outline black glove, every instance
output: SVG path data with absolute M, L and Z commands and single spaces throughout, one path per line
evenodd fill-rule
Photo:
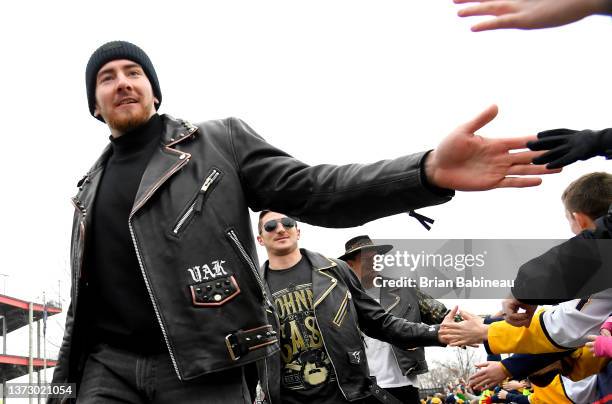
M 568 129 L 555 129 L 537 133 L 538 140 L 527 142 L 528 148 L 534 151 L 549 150 L 546 153 L 533 159 L 533 164 L 547 164 L 546 168 L 553 169 L 560 168 L 570 164 L 578 160 L 586 160 L 598 155 L 606 156 L 608 159 L 612 158 L 612 129 L 605 129 L 600 131 L 584 130 L 580 131 Z

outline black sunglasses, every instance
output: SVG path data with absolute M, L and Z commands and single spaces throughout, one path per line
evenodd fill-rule
M 277 227 L 278 223 L 280 222 L 285 229 L 290 229 L 296 226 L 296 221 L 293 219 L 289 217 L 282 217 L 284 218 L 270 220 L 264 223 L 263 228 L 266 232 L 270 232 L 274 231 Z

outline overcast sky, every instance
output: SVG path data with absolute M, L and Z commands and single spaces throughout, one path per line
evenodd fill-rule
M 76 185 L 108 141 L 109 129 L 88 114 L 84 82 L 85 66 L 91 53 L 104 42 L 119 39 L 135 42 L 148 53 L 157 71 L 163 96 L 160 112 L 196 122 L 232 116 L 240 117 L 271 143 L 311 164 L 369 162 L 433 148 L 448 132 L 494 102 L 500 106 L 500 116 L 479 133 L 491 137 L 519 136 L 557 127 L 594 128 L 611 127 L 609 67 L 612 61 L 609 45 L 612 23 L 608 17 L 594 17 L 565 28 L 532 32 L 509 31 L 474 34 L 468 29 L 472 21 L 456 18 L 457 7 L 449 0 L 333 1 L 220 1 L 180 2 L 107 0 L 103 2 L 9 2 L 0 15 L 2 46 L 0 110 L 5 151 L 0 159 L 2 194 L 0 205 L 3 229 L 1 264 L 0 291 L 6 278 L 6 293 L 25 299 L 40 299 L 43 290 L 56 301 L 61 280 L 61 298 L 67 308 L 69 287 L 68 251 L 73 208 L 69 200 L 77 191 Z M 541 187 L 519 190 L 502 189 L 484 193 L 460 193 L 449 203 L 420 211 L 437 220 L 430 233 L 405 214 L 380 220 L 358 229 L 334 230 L 302 226 L 302 246 L 333 256 L 341 255 L 346 239 L 366 232 L 374 238 L 565 238 L 571 236 L 559 197 L 569 182 L 587 172 L 610 170 L 610 165 L 600 158 L 568 167 L 562 174 L 545 178 Z M 63 317 L 49 324 L 52 343 L 58 344 L 62 333 Z M 9 340 L 9 353 L 25 353 L 20 345 Z M 476 310 L 483 302 L 466 302 Z

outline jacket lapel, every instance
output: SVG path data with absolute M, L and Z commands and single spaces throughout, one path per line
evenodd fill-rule
M 188 163 L 192 155 L 172 148 L 177 144 L 192 137 L 198 128 L 183 121 L 178 121 L 172 118 L 167 115 L 163 115 L 165 127 L 160 147 L 156 148 L 143 174 L 134 202 L 130 217 L 134 215 L 169 178 L 181 168 Z
M 302 254 L 306 255 L 312 266 L 312 284 L 314 301 L 313 306 L 316 308 L 331 292 L 336 287 L 338 280 L 328 273 L 330 272 L 325 270 L 336 266 L 336 263 L 326 258 L 319 254 L 303 249 L 301 249 Z
M 83 178 L 77 184 L 79 191 L 76 196 L 72 198 L 72 202 L 75 207 L 85 214 L 92 209 L 95 198 L 105 164 L 111 153 L 111 148 L 108 144 L 98 159 Z M 89 218 L 88 221 L 92 219 Z
M 173 149 L 167 148 L 162 145 L 161 148 L 156 148 L 143 174 L 134 202 L 130 216 L 133 216 L 136 211 L 145 204 L 159 187 L 169 178 L 184 165 L 188 162 L 190 155 Z
M 399 293 L 399 288 L 381 288 L 381 301 L 380 303 L 387 312 L 390 312 L 398 307 L 402 303 L 403 303 Z
M 313 303 L 313 307 L 315 307 L 325 299 L 337 285 L 337 279 L 324 270 L 337 266 L 336 263 L 317 253 L 315 253 L 305 249 L 300 249 L 302 255 L 306 256 L 312 267 L 312 285 L 314 302 Z M 261 271 L 267 284 L 268 262 L 267 260 L 263 265 Z

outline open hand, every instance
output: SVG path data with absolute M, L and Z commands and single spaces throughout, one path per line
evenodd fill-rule
M 483 319 L 468 312 L 461 311 L 461 315 L 463 319 L 461 322 L 447 321 L 446 317 L 441 324 L 438 337 L 444 339 L 445 343 L 451 346 L 460 346 L 480 344 L 487 338 L 488 326 L 483 324 Z
M 425 173 L 429 182 L 439 187 L 463 191 L 480 191 L 503 187 L 527 187 L 539 185 L 542 181 L 537 175 L 556 173 L 561 171 L 548 169 L 543 166 L 531 164 L 533 159 L 542 155 L 546 151 L 522 151 L 510 153 L 511 150 L 525 149 L 528 141 L 537 140 L 535 136 L 495 139 L 478 136 L 474 133 L 494 119 L 498 112 L 497 106 L 492 105 L 470 121 L 458 127 L 445 138 L 427 157 L 425 164 Z
M 444 318 L 441 324 L 441 327 L 439 332 L 438 335 L 438 339 L 441 343 L 449 345 L 448 344 L 450 343 L 450 339 L 448 338 L 444 335 L 440 333 L 442 329 L 442 328 L 446 323 L 446 325 L 454 323 L 454 319 L 456 315 L 458 310 L 458 306 L 455 306 Z
M 469 383 L 470 387 L 477 388 L 482 390 L 496 386 L 504 380 L 507 376 L 503 369 L 501 362 L 495 361 L 487 361 L 489 362 L 480 363 L 475 365 L 479 370 L 469 378 Z
M 508 391 L 521 389 L 525 387 L 525 383 L 515 380 L 510 380 L 510 381 L 503 383 L 502 388 Z
M 481 31 L 512 28 L 525 29 L 531 29 L 548 28 L 560 26 L 575 22 L 589 15 L 599 13 L 610 13 L 609 1 L 605 0 L 453 0 L 457 4 L 478 3 L 462 9 L 458 13 L 459 17 L 482 16 L 494 16 L 494 18 L 473 25 L 471 29 L 475 32 Z

